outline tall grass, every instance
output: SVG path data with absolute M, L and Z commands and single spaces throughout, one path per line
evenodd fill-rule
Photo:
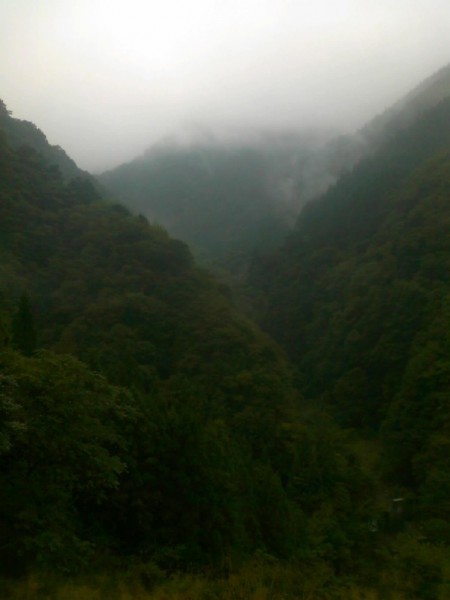
M 33 574 L 22 580 L 12 582 L 0 581 L 0 600 L 399 600 L 424 599 L 401 590 L 394 574 L 387 572 L 380 573 L 378 589 L 371 589 L 355 582 L 337 579 L 325 564 L 315 564 L 308 567 L 282 564 L 275 562 L 271 563 L 255 560 L 226 577 L 214 578 L 191 574 L 182 574 L 160 577 L 152 565 L 143 565 L 128 571 L 113 575 L 105 574 L 69 581 L 65 581 L 51 574 Z M 437 600 L 448 600 L 449 586 L 444 582 Z

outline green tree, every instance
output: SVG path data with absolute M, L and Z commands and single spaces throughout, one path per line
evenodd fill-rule
M 36 348 L 36 332 L 35 321 L 32 308 L 28 294 L 24 293 L 20 298 L 18 306 L 12 322 L 12 339 L 13 345 L 25 355 L 30 357 Z

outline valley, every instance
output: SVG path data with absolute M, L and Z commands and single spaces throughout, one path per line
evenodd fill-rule
M 449 596 L 450 492 L 449 312 L 450 304 L 450 70 L 447 66 L 353 136 L 329 138 L 291 134 L 225 144 L 210 139 L 190 144 L 160 143 L 140 157 L 97 177 L 79 169 L 62 149 L 51 145 L 34 124 L 16 119 L 0 101 L 0 594 L 2 598 L 103 599 L 337 599 L 444 600 Z

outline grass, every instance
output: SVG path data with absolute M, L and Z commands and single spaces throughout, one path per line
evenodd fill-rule
M 398 579 L 398 572 L 380 572 L 378 590 L 367 588 L 355 582 L 335 578 L 327 565 L 318 563 L 308 567 L 260 560 L 254 560 L 227 577 L 215 578 L 192 574 L 175 574 L 165 577 L 155 565 L 139 565 L 125 572 L 113 574 L 103 574 L 70 580 L 64 580 L 52 574 L 32 574 L 20 581 L 10 581 L 0 580 L 0 600 L 401 600 L 424 599 L 403 587 L 405 582 Z M 446 581 L 450 574 L 450 561 L 438 596 L 430 596 L 435 600 L 447 600 L 450 587 Z

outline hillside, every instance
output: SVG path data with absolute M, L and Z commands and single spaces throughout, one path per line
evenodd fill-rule
M 308 157 L 323 145 L 320 135 L 288 135 L 258 136 L 251 141 L 223 142 L 211 140 L 189 144 L 162 143 L 152 148 L 143 156 L 102 175 L 99 181 L 130 208 L 165 226 L 174 235 L 190 243 L 198 254 L 208 257 L 237 274 L 244 274 L 252 253 L 258 249 L 276 247 L 292 225 L 297 212 L 298 190 L 302 186 L 302 194 L 309 198 L 323 189 L 323 177 L 307 164 Z
M 330 589 L 340 568 L 346 570 L 366 543 L 370 479 L 363 474 L 343 433 L 324 416 L 302 410 L 302 398 L 293 385 L 291 369 L 279 348 L 232 307 L 227 290 L 195 266 L 187 246 L 124 208 L 98 199 L 89 181 L 65 183 L 57 170 L 30 148 L 13 149 L 4 134 L 0 138 L 0 282 L 0 503 L 1 557 L 0 587 L 7 589 L 4 577 L 51 573 L 64 577 L 143 564 L 142 569 L 169 581 L 171 572 L 209 570 L 220 576 L 259 555 L 268 569 L 272 561 L 297 561 L 298 568 L 309 569 L 317 589 Z
M 421 83 L 404 97 L 365 126 L 362 130 L 362 136 L 367 139 L 370 144 L 376 146 L 388 136 L 392 137 L 395 133 L 404 129 L 410 125 L 426 111 L 436 106 L 450 96 L 450 65 L 447 65 Z
M 49 144 L 45 134 L 35 125 L 29 121 L 13 118 L 11 113 L 7 108 L 4 102 L 0 100 L 0 128 L 8 137 L 9 143 L 13 148 L 18 149 L 25 146 L 32 148 L 39 153 L 49 166 L 55 165 L 66 179 L 81 177 L 85 178 L 89 177 L 89 174 L 79 169 L 75 162 L 71 159 L 61 147 Z
M 314 403 L 328 407 L 340 422 L 382 441 L 382 467 L 384 478 L 397 488 L 399 495 L 409 497 L 412 520 L 419 524 L 423 535 L 440 543 L 448 543 L 448 459 L 445 449 L 449 441 L 448 421 L 450 413 L 446 389 L 450 367 L 446 337 L 450 284 L 448 280 L 450 224 L 450 99 L 446 99 L 422 115 L 370 157 L 362 161 L 322 197 L 306 206 L 300 216 L 295 230 L 279 253 L 254 265 L 251 281 L 265 291 L 268 300 L 262 318 L 264 326 L 288 351 L 296 365 L 303 392 Z
M 324 194 L 304 208 L 293 231 L 279 250 L 273 251 L 280 221 L 274 220 L 266 170 L 272 150 L 164 147 L 124 169 L 141 175 L 160 192 L 161 210 L 186 198 L 199 203 L 203 216 L 211 198 L 222 198 L 222 219 L 191 220 L 208 232 L 210 221 L 224 237 L 210 240 L 219 252 L 238 247 L 248 261 L 251 247 L 232 245 L 248 239 L 237 226 L 242 198 L 260 207 L 270 233 L 255 234 L 267 255 L 254 257 L 249 279 L 258 302 L 254 312 L 266 333 L 236 310 L 229 289 L 197 266 L 187 245 L 120 205 L 103 200 L 90 177 L 65 178 L 55 165 L 29 145 L 11 143 L 9 131 L 21 126 L 4 111 L 5 130 L 0 136 L 0 593 L 6 598 L 77 597 L 207 598 L 337 598 L 378 597 L 446 599 L 442 568 L 449 564 L 449 410 L 447 391 L 450 369 L 447 338 L 449 297 L 450 98 L 443 100 L 374 145 L 370 153 Z M 276 151 L 271 173 L 283 171 L 285 149 Z M 102 591 L 83 582 L 106 572 Z M 78 592 L 65 593 L 67 582 L 75 580 Z M 342 140 L 340 157 L 352 149 Z M 21 585 L 31 576 L 28 593 Z

